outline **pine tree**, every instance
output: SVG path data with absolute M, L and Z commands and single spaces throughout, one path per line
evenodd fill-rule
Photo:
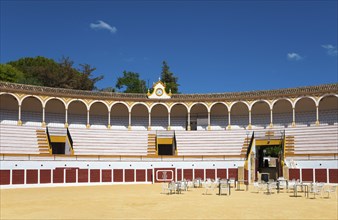
M 166 91 L 168 94 L 171 89 L 171 93 L 178 93 L 178 89 L 179 85 L 177 82 L 178 82 L 178 77 L 175 77 L 173 73 L 170 70 L 168 65 L 166 61 L 163 61 L 162 65 L 161 80 L 161 81 L 165 83 L 166 87 Z

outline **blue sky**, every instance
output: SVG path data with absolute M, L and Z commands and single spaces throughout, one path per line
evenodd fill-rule
M 63 56 L 68 56 L 74 60 L 76 64 L 87 63 L 97 68 L 94 74 L 102 74 L 106 77 L 96 85 L 100 88 L 115 85 L 117 77 L 121 76 L 124 70 L 138 72 L 142 78 L 151 84 L 157 81 L 161 71 L 162 61 L 166 59 L 173 73 L 179 77 L 180 89 L 181 93 L 203 93 L 275 89 L 337 82 L 337 1 L 165 1 L 5 1 L 1 0 L 1 63 L 29 56 L 44 56 L 58 60 Z

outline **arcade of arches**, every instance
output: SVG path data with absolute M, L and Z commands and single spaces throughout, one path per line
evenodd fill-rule
M 312 97 L 301 97 L 292 101 L 292 100 L 284 98 L 275 100 L 271 103 L 264 100 L 260 100 L 252 102 L 241 101 L 233 102 L 229 105 L 222 102 L 217 102 L 210 104 L 199 102 L 193 103 L 189 105 L 183 102 L 174 103 L 169 106 L 165 103 L 154 103 L 150 106 L 142 102 L 137 102 L 130 105 L 126 102 L 116 102 L 109 105 L 105 101 L 97 100 L 89 104 L 80 99 L 74 99 L 67 102 L 60 98 L 51 97 L 51 98 L 44 100 L 37 96 L 25 96 L 19 99 L 16 95 L 9 93 L 2 93 L 0 96 L 0 122 L 6 124 L 18 124 L 40 126 L 49 126 L 62 127 L 66 126 L 75 127 L 123 129 L 147 130 L 214 130 L 243 128 L 245 129 L 256 128 L 300 126 L 312 126 L 324 124 L 331 124 L 338 123 L 338 96 L 332 94 L 325 95 L 316 100 Z

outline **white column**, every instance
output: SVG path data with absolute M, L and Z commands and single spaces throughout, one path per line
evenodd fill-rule
M 191 131 L 189 130 L 191 130 L 190 121 L 190 112 L 188 112 L 188 123 L 187 130 Z
M 50 168 L 51 174 L 51 184 L 55 183 L 54 182 L 54 176 L 53 171 L 55 170 L 51 169 Z
M 208 111 L 208 128 L 206 129 L 211 130 L 210 116 L 210 111 Z
M 231 111 L 229 111 L 228 114 L 228 129 L 231 129 Z
M 134 182 L 136 182 L 136 169 L 134 169 Z
M 128 117 L 129 117 L 128 120 L 129 120 L 128 123 L 128 130 L 131 130 L 131 113 L 129 110 Z
M 316 124 L 318 127 L 319 123 L 319 106 L 316 106 Z
M 167 130 L 171 130 L 171 121 L 170 112 L 168 112 L 168 126 Z
M 27 184 L 27 169 L 24 169 L 24 184 Z
M 38 184 L 40 184 L 40 169 L 38 169 L 38 175 L 37 176 L 38 180 Z
M 68 110 L 66 107 L 65 112 L 65 126 L 67 129 L 68 125 Z
M 8 184 L 12 185 L 13 171 L 14 170 L 10 169 L 10 183 Z
M 270 109 L 270 127 L 273 127 L 273 109 Z
M 90 113 L 89 115 L 90 111 L 88 109 L 87 112 L 87 123 L 86 127 L 89 128 L 90 126 Z
M 108 129 L 111 128 L 111 117 L 110 113 L 111 113 L 109 110 L 108 115 L 108 127 L 107 125 Z
M 251 110 L 249 110 L 249 122 L 248 129 L 251 129 Z
M 293 118 L 292 125 L 294 128 L 295 124 L 295 109 L 294 106 L 292 110 L 293 110 L 292 114 L 293 112 Z
M 21 125 L 22 125 L 21 116 L 21 104 L 19 105 L 18 114 L 18 123 L 16 124 Z
M 148 130 L 151 130 L 151 112 L 149 112 L 148 121 Z
M 65 185 L 66 181 L 66 169 L 63 169 L 63 182 Z
M 45 119 L 45 107 L 43 107 L 42 116 L 42 126 L 45 127 L 46 126 Z

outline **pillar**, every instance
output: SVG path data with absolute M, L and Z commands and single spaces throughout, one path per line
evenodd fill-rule
M 128 118 L 129 116 L 128 121 L 129 119 L 128 124 L 128 130 L 131 130 L 131 113 L 129 110 L 128 114 Z
M 88 109 L 87 111 L 87 123 L 86 128 L 90 128 L 90 113 L 89 115 L 90 111 Z
M 45 107 L 43 107 L 42 116 L 42 127 L 46 127 L 45 118 Z
M 66 108 L 65 111 L 65 128 L 68 128 L 68 108 Z
M 252 128 L 251 123 L 251 110 L 249 110 L 249 122 L 248 129 L 251 129 Z
M 292 114 L 293 112 L 293 116 L 292 127 L 295 127 L 296 126 L 295 121 L 295 109 L 293 106 L 292 110 L 293 110 Z
M 110 129 L 111 127 L 111 118 L 110 111 L 108 111 L 108 124 L 107 128 Z
M 188 123 L 187 130 L 190 131 L 191 130 L 190 121 L 190 112 L 188 112 Z
M 171 130 L 171 123 L 170 112 L 168 112 L 168 126 L 167 130 Z
M 273 126 L 273 109 L 270 109 L 270 128 L 274 127 Z
M 211 130 L 211 126 L 210 117 L 210 111 L 208 111 L 208 128 L 206 129 Z
M 148 121 L 148 130 L 151 130 L 151 112 L 149 112 Z
M 318 127 L 320 123 L 319 122 L 319 107 L 320 106 L 316 105 L 316 124 Z
M 21 116 L 21 104 L 19 104 L 18 115 L 18 120 L 17 124 L 20 126 L 22 125 Z
M 226 128 L 231 129 L 231 110 L 229 110 L 228 113 L 228 127 Z

